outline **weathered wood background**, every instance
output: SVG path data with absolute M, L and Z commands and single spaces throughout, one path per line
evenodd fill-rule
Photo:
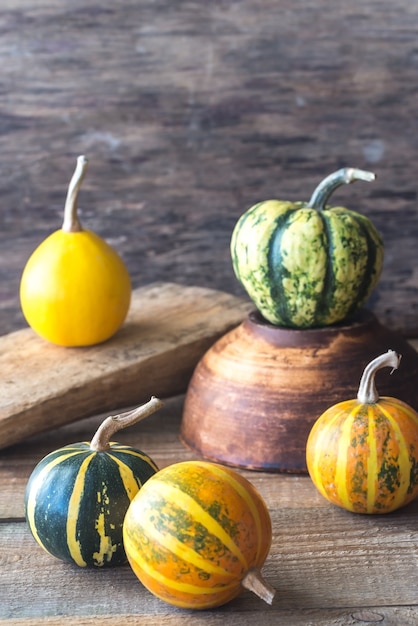
M 386 258 L 382 279 L 369 304 L 383 322 L 411 336 L 418 334 L 417 175 L 418 139 L 418 4 L 409 0 L 372 0 L 337 3 L 324 0 L 112 0 L 59 2 L 55 0 L 3 0 L 0 13 L 0 334 L 25 326 L 18 302 L 18 281 L 28 255 L 45 236 L 60 226 L 65 193 L 78 154 L 85 153 L 91 163 L 80 200 L 84 225 L 104 236 L 119 250 L 129 267 L 135 287 L 159 280 L 222 289 L 239 295 L 243 294 L 233 275 L 229 252 L 230 235 L 237 219 L 253 202 L 271 197 L 308 200 L 315 185 L 328 173 L 345 165 L 374 170 L 378 178 L 371 184 L 360 183 L 337 191 L 335 201 L 368 214 L 385 238 Z

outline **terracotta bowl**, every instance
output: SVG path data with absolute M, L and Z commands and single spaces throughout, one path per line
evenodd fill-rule
M 306 473 L 305 452 L 306 440 L 313 424 L 323 411 L 335 403 L 356 397 L 360 379 L 367 362 L 391 348 L 403 356 L 399 369 L 391 374 L 389 369 L 380 370 L 376 376 L 376 385 L 380 395 L 392 396 L 403 400 L 418 410 L 418 354 L 401 335 L 382 326 L 371 312 L 363 309 L 350 322 L 319 329 L 298 330 L 282 328 L 269 324 L 256 312 L 252 312 L 242 324 L 225 335 L 210 348 L 198 363 L 190 382 L 186 396 L 180 434 L 183 443 L 207 459 L 236 467 L 275 472 Z

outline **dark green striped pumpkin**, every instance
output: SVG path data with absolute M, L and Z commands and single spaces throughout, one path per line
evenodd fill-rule
M 41 460 L 31 474 L 25 492 L 25 510 L 27 523 L 34 538 L 46 551 L 59 559 L 73 563 L 81 567 L 97 567 L 118 565 L 126 562 L 122 531 L 124 517 L 131 501 L 145 482 L 159 470 L 148 455 L 134 448 L 114 442 L 107 443 L 104 450 L 93 449 L 91 442 L 79 442 L 53 451 Z
M 355 211 L 342 207 L 333 207 L 326 205 L 329 196 L 340 184 L 360 180 L 373 180 L 374 174 L 351 168 L 346 168 L 332 174 L 317 187 L 309 203 L 270 200 L 258 203 L 241 216 L 234 229 L 231 241 L 231 253 L 234 272 L 263 317 L 272 324 L 288 327 L 305 328 L 326 326 L 343 320 L 351 315 L 364 304 L 379 280 L 383 262 L 383 244 L 380 236 L 369 219 Z

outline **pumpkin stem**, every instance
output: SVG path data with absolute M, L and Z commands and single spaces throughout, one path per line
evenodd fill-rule
M 389 351 L 377 357 L 368 364 L 364 370 L 360 383 L 358 392 L 357 399 L 361 404 L 374 404 L 378 402 L 379 396 L 375 384 L 375 375 L 378 370 L 384 367 L 392 367 L 392 371 L 398 368 L 401 358 L 395 351 L 389 349 Z
M 276 591 L 271 585 L 264 580 L 259 569 L 255 568 L 251 568 L 246 574 L 240 584 L 246 589 L 254 593 L 263 600 L 267 603 L 271 605 L 273 601 Z
M 98 451 L 104 451 L 108 449 L 110 440 L 116 432 L 128 426 L 130 426 L 140 421 L 150 415 L 163 406 L 163 402 L 156 397 L 152 396 L 150 400 L 145 404 L 127 412 L 114 416 L 110 416 L 105 419 L 99 427 L 91 441 L 90 446 L 91 450 Z
M 85 156 L 82 155 L 77 158 L 77 162 L 75 170 L 70 182 L 67 193 L 64 210 L 64 218 L 62 228 L 63 231 L 68 232 L 79 232 L 83 230 L 77 214 L 77 204 L 79 191 L 87 169 L 87 164 L 88 162 Z
M 368 182 L 373 181 L 376 177 L 374 173 L 367 171 L 354 168 L 343 168 L 326 177 L 317 187 L 314 191 L 308 204 L 308 207 L 323 211 L 330 196 L 339 186 L 361 180 Z

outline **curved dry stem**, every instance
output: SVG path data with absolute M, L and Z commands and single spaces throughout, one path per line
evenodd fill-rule
M 110 416 L 105 419 L 99 427 L 91 441 L 90 446 L 91 450 L 98 451 L 106 451 L 109 447 L 109 442 L 115 433 L 124 428 L 139 422 L 153 413 L 163 406 L 163 402 L 157 398 L 153 396 L 147 403 L 134 409 L 115 416 Z
M 378 402 L 379 396 L 375 384 L 375 375 L 378 370 L 384 367 L 392 367 L 392 371 L 398 368 L 401 358 L 395 351 L 391 350 L 377 357 L 368 364 L 364 370 L 360 383 L 357 398 L 360 403 L 365 404 L 374 404 Z
M 343 168 L 326 177 L 317 187 L 314 191 L 308 204 L 309 207 L 318 210 L 322 210 L 324 209 L 331 194 L 340 186 L 344 184 L 349 184 L 358 180 L 369 182 L 374 180 L 376 178 L 375 173 L 355 168 Z
M 66 232 L 78 232 L 82 231 L 82 227 L 78 217 L 78 199 L 79 191 L 87 169 L 88 162 L 85 156 L 82 155 L 77 158 L 77 162 L 75 170 L 70 182 L 67 193 L 64 210 L 64 218 L 62 226 L 62 230 Z
M 246 574 L 240 584 L 246 589 L 254 593 L 264 601 L 271 605 L 273 601 L 276 591 L 271 585 L 264 580 L 259 569 L 257 568 L 251 568 Z

